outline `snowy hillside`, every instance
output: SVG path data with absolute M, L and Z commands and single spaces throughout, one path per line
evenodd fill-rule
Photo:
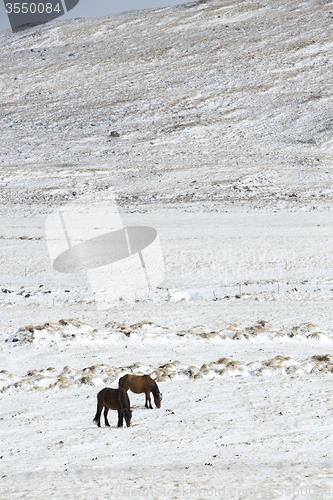
M 273 209 L 327 208 L 331 205 L 332 126 L 332 7 L 325 1 L 289 2 L 214 1 L 196 2 L 158 10 L 127 13 L 107 18 L 56 22 L 17 35 L 4 30 L 1 34 L 1 110 L 3 178 L 0 193 L 19 208 L 37 212 L 91 190 L 104 189 L 112 185 L 124 210 L 180 207 L 194 210 Z M 110 136 L 116 131 L 121 137 Z
M 332 211 L 333 147 L 332 38 L 333 4 L 325 0 L 249 1 L 203 0 L 167 8 L 126 13 L 103 18 L 54 22 L 17 33 L 0 31 L 0 224 L 0 365 L 1 437 L 0 464 L 2 497 L 38 499 L 121 498 L 183 499 L 220 498 L 254 499 L 296 498 L 319 499 L 332 498 L 332 380 L 333 220 Z M 69 202 L 100 208 L 107 199 L 116 200 L 124 227 L 146 226 L 158 232 L 165 271 L 164 281 L 142 298 L 122 299 L 113 307 L 101 311 L 86 273 L 60 273 L 52 267 L 45 227 L 48 215 Z M 96 411 L 96 395 L 105 385 L 115 387 L 123 373 L 150 373 L 163 393 L 162 409 L 145 410 L 143 395 L 129 394 L 133 410 L 132 428 L 116 429 L 116 412 L 109 411 L 110 429 L 98 428 L 91 422 Z

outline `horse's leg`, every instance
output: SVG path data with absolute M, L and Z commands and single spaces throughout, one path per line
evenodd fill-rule
M 105 407 L 104 412 L 104 416 L 105 424 L 106 426 L 110 426 L 110 425 L 107 418 L 108 413 L 109 409 L 110 408 Z
M 93 420 L 95 423 L 96 421 L 97 426 L 100 427 L 100 418 L 103 407 L 100 403 L 99 401 L 98 401 L 96 414 Z
M 151 399 L 150 394 L 150 392 L 146 392 L 146 408 L 152 409 Z
M 118 427 L 123 427 L 123 411 L 122 409 L 118 409 Z

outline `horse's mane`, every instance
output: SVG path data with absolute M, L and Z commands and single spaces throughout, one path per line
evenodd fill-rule
M 155 399 L 156 398 L 161 399 L 161 394 L 158 387 L 156 382 L 154 380 L 153 382 L 153 387 L 152 391 Z
M 129 400 L 127 393 L 121 386 L 119 389 L 119 398 L 122 406 L 124 410 L 126 409 L 130 409 Z

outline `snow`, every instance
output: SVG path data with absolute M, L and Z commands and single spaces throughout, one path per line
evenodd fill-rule
M 327 421 L 331 391 L 328 387 L 331 378 L 321 377 L 321 384 L 309 379 L 280 378 L 276 379 L 229 379 L 227 383 L 202 380 L 180 381 L 168 381 L 163 383 L 163 401 L 161 409 L 147 410 L 143 407 L 143 396 L 131 396 L 134 417 L 130 428 L 116 429 L 116 412 L 110 416 L 111 427 L 98 429 L 92 423 L 96 401 L 94 388 L 85 386 L 81 389 L 54 389 L 46 394 L 42 392 L 22 392 L 13 410 L 12 395 L 6 394 L 1 398 L 8 430 L 2 439 L 3 465 L 7 467 L 2 481 L 3 493 L 6 498 L 15 497 L 25 491 L 28 498 L 51 496 L 58 498 L 138 497 L 159 498 L 203 498 L 218 491 L 230 498 L 287 498 L 302 488 L 305 497 L 331 497 L 330 451 L 332 444 L 331 426 Z M 10 437 L 20 429 L 20 440 L 14 441 Z
M 324 2 L 210 0 L 153 10 L 137 11 L 102 18 L 58 21 L 17 33 L 1 31 L 0 260 L 0 368 L 1 498 L 45 499 L 152 498 L 319 499 L 332 498 L 332 407 L 333 333 L 331 313 L 333 296 L 332 151 L 332 78 L 331 5 Z M 105 200 L 118 205 L 122 227 L 143 226 L 157 229 L 166 275 L 158 287 L 141 297 L 119 299 L 111 308 L 101 309 L 85 273 L 62 274 L 53 269 L 48 250 L 47 217 L 70 202 L 101 210 Z M 116 429 L 117 412 L 109 411 L 110 429 L 93 424 L 97 394 L 104 386 L 115 387 L 124 373 L 151 374 L 163 394 L 162 408 L 144 409 L 144 395 L 129 394 L 133 411 L 131 428 Z

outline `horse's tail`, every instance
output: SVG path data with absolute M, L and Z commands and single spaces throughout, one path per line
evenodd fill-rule
M 128 409 L 130 409 L 130 403 L 128 395 L 126 391 L 123 387 L 119 387 L 119 400 L 123 409 L 123 410 Z
M 100 402 L 98 395 L 97 398 L 97 407 L 96 414 L 93 420 L 99 427 L 100 425 L 100 417 L 102 410 L 102 406 Z
M 98 393 L 97 396 L 97 408 L 95 418 L 93 419 L 93 423 L 94 421 L 100 428 L 101 424 L 100 422 L 101 420 L 101 415 L 103 408 L 103 406 L 100 400 L 100 393 Z

